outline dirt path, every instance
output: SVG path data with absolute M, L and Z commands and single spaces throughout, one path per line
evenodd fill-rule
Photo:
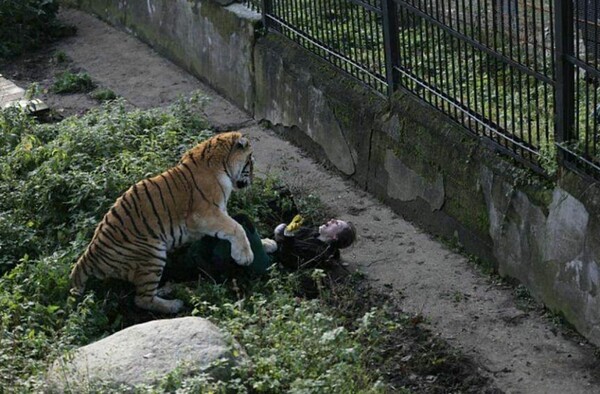
M 512 288 L 494 282 L 477 271 L 469 261 L 399 217 L 388 208 L 353 185 L 328 171 L 272 132 L 259 127 L 253 120 L 185 72 L 164 59 L 133 37 L 112 28 L 94 18 L 76 11 L 66 11 L 62 17 L 78 27 L 78 35 L 59 44 L 57 49 L 65 52 L 77 66 L 86 71 L 97 81 L 125 98 L 133 105 L 146 108 L 169 104 L 179 95 L 187 95 L 196 89 L 204 90 L 212 99 L 206 110 L 207 117 L 220 129 L 239 128 L 253 137 L 258 168 L 263 172 L 277 173 L 289 183 L 312 189 L 342 218 L 351 220 L 356 224 L 361 236 L 358 245 L 342 255 L 352 266 L 364 272 L 387 292 L 392 292 L 402 309 L 410 313 L 424 315 L 434 331 L 477 361 L 486 375 L 491 377 L 499 388 L 510 393 L 600 393 L 600 371 L 593 347 L 564 332 L 561 327 L 557 327 L 538 309 L 520 309 Z M 65 113 L 77 112 L 85 104 L 77 100 L 73 103 L 46 94 L 49 105 L 66 107 Z

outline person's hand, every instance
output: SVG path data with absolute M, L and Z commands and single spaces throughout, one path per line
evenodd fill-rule
M 304 220 L 302 216 L 300 215 L 296 215 L 290 223 L 285 227 L 285 231 L 284 232 L 285 236 L 294 236 L 296 231 L 300 228 Z

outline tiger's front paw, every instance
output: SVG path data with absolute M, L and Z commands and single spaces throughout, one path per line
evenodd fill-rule
M 232 248 L 232 257 L 238 265 L 243 266 L 247 266 L 251 264 L 254 260 L 254 256 L 249 244 L 248 244 L 241 248 Z

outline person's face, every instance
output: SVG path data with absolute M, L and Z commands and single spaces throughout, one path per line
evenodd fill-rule
M 337 239 L 340 232 L 349 227 L 348 223 L 342 220 L 332 219 L 327 222 L 319 227 L 320 238 L 326 241 L 333 241 Z

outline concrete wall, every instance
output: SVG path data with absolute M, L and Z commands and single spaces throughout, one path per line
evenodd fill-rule
M 78 0 L 81 7 L 129 30 L 218 90 L 255 117 L 269 122 L 286 137 L 327 159 L 342 173 L 352 177 L 360 186 L 380 197 L 405 217 L 419 223 L 433 233 L 457 240 L 469 251 L 494 266 L 500 274 L 514 278 L 526 285 L 534 295 L 555 311 L 560 311 L 587 338 L 600 346 L 600 270 L 600 195 L 598 186 L 570 173 L 563 174 L 556 183 L 543 179 L 485 148 L 479 140 L 406 92 L 399 92 L 388 102 L 348 77 L 276 34 L 260 35 L 259 16 L 238 4 L 223 7 L 210 0 Z

